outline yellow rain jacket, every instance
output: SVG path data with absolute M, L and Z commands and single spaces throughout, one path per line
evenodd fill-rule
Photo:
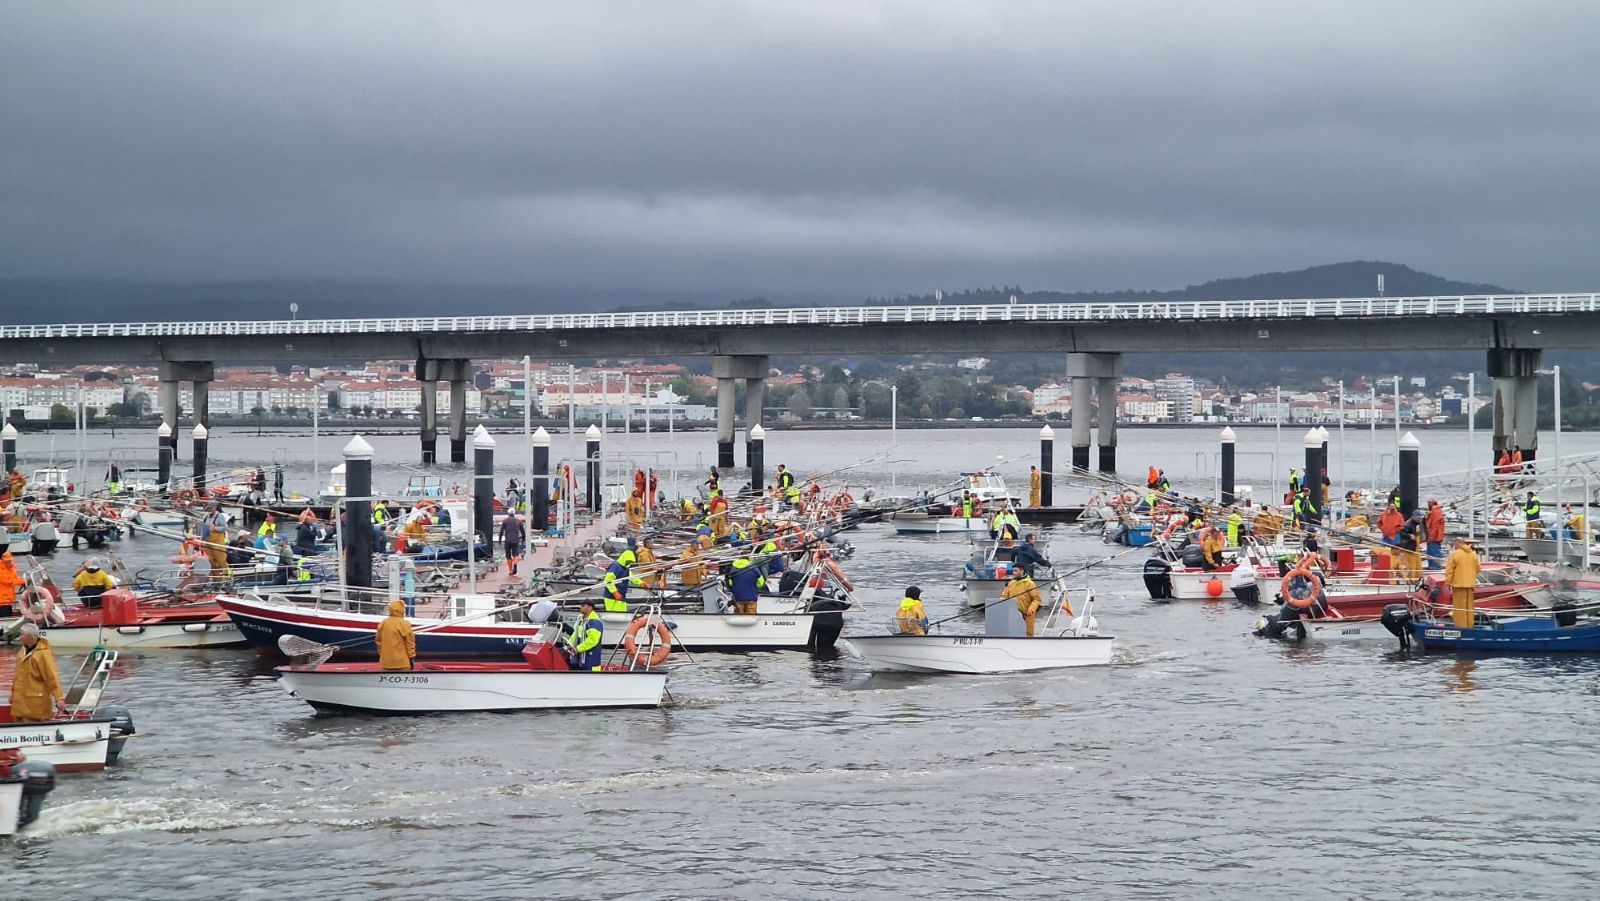
M 926 635 L 927 620 L 926 613 L 920 600 L 909 597 L 904 597 L 898 610 L 896 618 L 901 634 L 918 635 Z
M 41 637 L 31 651 L 21 648 L 17 651 L 15 672 L 10 699 L 12 720 L 19 722 L 38 722 L 54 718 L 56 700 L 64 698 L 55 661 L 48 640 Z
M 705 579 L 705 569 L 703 564 L 699 562 L 700 552 L 697 542 L 690 542 L 678 559 L 679 564 L 684 566 L 680 572 L 680 580 L 683 587 L 699 587 Z
M 379 653 L 380 667 L 385 670 L 409 670 L 412 666 L 412 662 L 416 655 L 416 643 L 414 631 L 405 617 L 405 605 L 403 601 L 393 599 L 388 606 L 388 615 L 377 627 L 375 640 Z
M 1025 575 L 1009 581 L 1002 595 L 1002 599 L 1014 599 L 1019 612 L 1025 617 L 1036 614 L 1042 603 L 1042 597 L 1035 582 Z
M 1481 567 L 1477 554 L 1471 549 L 1465 546 L 1459 546 L 1453 550 L 1446 560 L 1445 571 L 1445 578 L 1448 585 L 1453 588 L 1475 588 Z

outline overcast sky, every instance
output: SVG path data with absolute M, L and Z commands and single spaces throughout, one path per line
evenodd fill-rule
M 0 275 L 79 275 L 171 278 L 330 277 L 888 294 L 1010 283 L 1032 288 L 1174 287 L 1215 278 L 1353 259 L 1388 259 L 1447 276 L 1541 290 L 1600 290 L 1600 65 L 1600 2 L 1417 0 L 1374 2 L 1005 2 L 998 0 L 679 2 L 67 2 L 0 2 Z

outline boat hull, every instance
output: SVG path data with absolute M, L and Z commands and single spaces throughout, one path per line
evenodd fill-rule
M 377 656 L 372 637 L 383 617 L 303 606 L 267 604 L 242 598 L 218 598 L 248 644 L 277 652 L 279 637 L 290 634 L 321 643 L 339 645 L 342 656 Z M 675 647 L 692 651 L 807 650 L 817 613 L 760 614 L 751 615 L 687 613 L 668 615 L 667 620 L 674 625 Z M 413 619 L 419 658 L 515 658 L 521 655 L 523 645 L 540 631 L 537 625 L 526 623 L 496 623 L 484 618 L 452 624 L 448 620 Z M 620 646 L 631 615 L 602 612 L 605 625 L 603 647 Z
M 964 601 L 967 606 L 975 608 L 984 607 L 1001 599 L 1008 580 L 998 579 L 985 579 L 969 577 L 963 577 L 963 585 L 965 590 Z
M 199 622 L 180 623 L 135 624 L 119 626 L 56 626 L 48 628 L 45 633 L 54 648 L 70 650 L 91 650 L 98 646 L 119 650 L 231 648 L 242 648 L 249 645 L 238 626 L 224 616 L 218 619 Z
M 319 710 L 404 714 L 626 707 L 659 707 L 664 696 L 668 674 L 664 671 L 610 672 L 582 672 L 538 670 L 512 665 L 468 669 L 459 664 L 422 665 L 411 671 L 381 671 L 374 666 L 280 667 L 280 683 L 287 691 Z
M 920 636 L 898 635 L 851 637 L 847 648 L 875 671 L 976 674 L 997 674 L 1082 666 L 1110 665 L 1113 639 L 1109 636 L 1073 637 L 1006 637 L 943 635 Z
M 1479 628 L 1461 629 L 1446 621 L 1434 620 L 1411 623 L 1412 636 L 1417 643 L 1429 650 L 1473 651 L 1497 653 L 1600 653 L 1600 624 L 1558 626 L 1549 618 L 1530 618 L 1502 622 L 1498 628 Z
M 0 748 L 20 748 L 27 759 L 53 764 L 59 772 L 101 771 L 107 766 L 114 734 L 110 720 L 57 720 L 35 723 L 0 722 Z
M 919 513 L 898 513 L 891 515 L 890 520 L 896 532 L 902 534 L 952 534 L 989 533 L 988 521 L 981 517 L 942 517 Z

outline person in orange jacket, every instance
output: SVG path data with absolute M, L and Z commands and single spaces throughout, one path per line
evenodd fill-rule
M 17 594 L 24 582 L 23 578 L 16 568 L 12 552 L 7 551 L 0 555 L 0 609 L 5 610 L 5 615 L 9 615 L 14 606 Z
M 1443 569 L 1443 555 L 1442 546 L 1445 536 L 1446 527 L 1444 510 L 1436 499 L 1430 499 L 1425 519 L 1427 546 L 1427 568 L 1431 571 Z

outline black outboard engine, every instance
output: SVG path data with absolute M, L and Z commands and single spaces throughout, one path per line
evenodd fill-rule
M 1246 585 L 1234 586 L 1231 590 L 1237 600 L 1244 604 L 1252 606 L 1260 604 L 1260 590 L 1259 585 L 1252 583 Z M 1247 563 L 1239 563 L 1240 566 L 1250 565 Z
M 1155 600 L 1166 600 L 1173 598 L 1171 575 L 1171 565 L 1166 561 L 1158 557 L 1152 557 L 1145 562 L 1143 569 L 1143 579 L 1151 598 Z
M 95 719 L 110 718 L 111 739 L 108 746 L 107 764 L 115 764 L 127 739 L 136 733 L 130 709 L 119 705 L 106 705 L 96 708 Z
M 1305 642 L 1308 633 L 1302 618 L 1302 612 L 1284 603 L 1277 612 L 1265 616 L 1258 620 L 1255 632 L 1256 636 L 1293 643 Z
M 785 571 L 780 578 L 778 586 L 778 593 L 783 596 L 793 596 L 799 593 L 804 576 L 801 572 L 791 569 Z
M 1203 550 L 1198 546 L 1191 545 L 1183 548 L 1181 558 L 1182 564 L 1186 567 L 1198 567 L 1202 565 L 1204 560 Z
M 25 761 L 12 766 L 11 775 L 13 779 L 21 779 L 23 786 L 20 812 L 17 825 L 20 829 L 35 821 L 41 813 L 45 798 L 56 786 L 56 768 L 52 764 L 41 761 Z
M 1414 617 L 1407 604 L 1393 604 L 1385 606 L 1380 617 L 1380 623 L 1392 634 L 1396 636 L 1399 641 L 1401 650 L 1406 650 L 1410 648 L 1412 639 L 1410 627 Z

